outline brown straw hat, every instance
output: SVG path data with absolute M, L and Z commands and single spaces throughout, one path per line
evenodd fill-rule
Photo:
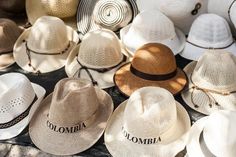
M 33 116 L 29 126 L 29 133 L 32 140 L 35 145 L 42 150 L 48 153 L 58 155 L 70 155 L 79 153 L 89 148 L 95 144 L 99 139 L 102 135 L 105 129 L 107 121 L 111 114 L 113 110 L 113 103 L 111 97 L 104 91 L 100 89 L 94 87 L 90 81 L 82 79 L 71 79 L 64 79 L 58 82 L 55 87 L 54 92 L 44 99 L 39 108 L 33 113 L 29 112 L 34 115 Z
M 132 62 L 125 65 L 118 69 L 114 77 L 114 81 L 119 90 L 125 95 L 129 96 L 136 90 L 142 87 L 149 86 L 154 86 L 161 87 L 166 89 L 175 95 L 182 91 L 187 83 L 186 75 L 182 70 L 177 67 L 174 55 L 170 48 L 162 44 L 158 43 L 150 43 L 143 46 L 136 51 L 134 56 Z

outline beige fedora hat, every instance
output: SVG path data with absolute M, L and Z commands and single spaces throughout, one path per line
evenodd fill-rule
M 184 149 L 186 144 L 189 130 L 191 126 L 190 118 L 187 112 L 182 105 L 177 102 L 174 98 L 172 94 L 166 90 L 162 88 L 156 87 L 145 87 L 136 91 L 132 94 L 128 100 L 119 105 L 109 120 L 105 132 L 105 144 L 112 156 L 117 157 L 173 157 Z
M 18 39 L 15 44 L 13 54 L 17 64 L 22 68 L 27 71 L 37 73 L 37 72 L 41 73 L 45 73 L 60 69 L 65 65 L 67 57 L 75 45 L 78 43 L 79 39 L 77 32 L 70 27 L 65 25 L 63 21 L 57 17 L 47 16 L 43 16 L 38 19 L 32 27 L 24 31 Z
M 181 94 L 183 99 L 189 107 L 201 113 L 208 115 L 215 111 L 224 109 L 231 110 L 236 110 L 236 73 L 234 69 L 236 69 L 236 57 L 228 52 L 217 50 L 209 50 L 200 58 L 198 62 L 192 62 L 185 67 L 184 70 L 189 78 L 189 83 L 185 90 Z
M 33 116 L 29 126 L 29 134 L 33 142 L 37 147 L 46 152 L 51 154 L 58 155 L 69 155 L 76 154 L 85 150 L 89 148 L 95 144 L 99 139 L 102 135 L 105 129 L 107 121 L 113 111 L 113 105 L 112 98 L 104 91 L 98 88 L 95 88 L 90 81 L 82 79 L 77 79 L 71 78 L 59 81 L 55 87 L 54 92 L 44 99 L 40 106 Z

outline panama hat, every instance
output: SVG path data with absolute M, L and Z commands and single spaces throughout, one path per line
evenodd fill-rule
M 166 45 L 171 48 L 171 49 L 175 55 L 181 52 L 184 48 L 186 41 L 185 35 L 177 28 L 175 28 L 173 22 L 161 12 L 153 10 L 149 10 L 151 11 L 144 11 L 138 14 L 135 18 L 132 24 L 129 25 L 123 28 L 120 32 L 121 40 L 124 45 L 129 52 L 130 50 L 130 53 L 134 53 L 138 48 L 145 44 L 150 43 L 156 42 L 165 44 Z
M 187 145 L 187 152 L 189 157 L 235 157 L 236 155 L 235 143 L 236 143 L 235 129 L 236 129 L 235 123 L 236 117 L 236 112 L 232 111 L 231 111 L 221 110 L 223 111 L 218 111 L 208 116 L 201 119 L 194 124 L 190 130 L 189 137 L 190 138 Z
M 76 154 L 85 150 L 89 148 L 97 142 L 102 135 L 105 129 L 107 121 L 113 111 L 113 103 L 111 97 L 104 91 L 98 88 L 95 88 L 90 81 L 81 79 L 68 78 L 62 80 L 57 83 L 55 87 L 54 92 L 44 99 L 40 106 L 34 114 L 29 126 L 29 134 L 33 142 L 37 147 L 46 152 L 51 154 L 58 155 L 69 155 Z
M 61 68 L 65 65 L 67 57 L 75 45 L 79 41 L 79 37 L 77 33 L 70 27 L 65 25 L 63 21 L 56 17 L 48 16 L 40 17 L 32 27 L 24 31 L 18 39 L 15 44 L 13 54 L 17 64 L 22 68 L 27 71 L 35 73 L 45 73 L 57 70 Z
M 119 40 L 115 33 L 109 30 L 105 29 L 99 29 L 97 30 L 91 31 L 85 35 L 83 40 L 80 45 L 76 46 L 72 51 L 68 58 L 67 63 L 65 67 L 66 72 L 69 77 L 78 77 L 90 80 L 96 85 L 102 89 L 107 88 L 114 86 L 113 77 L 115 72 L 122 64 L 126 62 L 127 58 L 124 54 L 126 54 L 124 49 L 123 49 Z
M 28 78 L 24 75 L 19 73 L 9 73 L 0 76 L 0 92 L 1 90 L 0 97 L 0 140 L 4 140 L 15 137 L 16 136 L 20 134 L 27 126 L 31 118 L 29 114 L 29 111 L 31 107 L 37 108 L 39 104 L 42 100 L 44 96 L 46 91 L 45 92 L 44 88 L 36 84 L 30 82 Z
M 191 126 L 190 118 L 187 112 L 182 105 L 177 102 L 174 98 L 172 94 L 166 90 L 162 88 L 154 87 L 145 87 L 135 91 L 128 100 L 120 104 L 111 117 L 108 122 L 104 137 L 105 139 L 105 144 L 112 156 L 117 157 L 138 157 L 173 157 L 184 149 L 185 145 L 186 145 L 188 132 Z
M 231 31 L 229 26 L 227 22 L 224 18 L 219 16 L 215 14 L 202 14 L 195 20 L 192 26 L 184 49 L 180 54 L 183 57 L 188 59 L 197 61 L 202 54 L 208 49 L 218 49 L 225 50 L 231 52 L 235 55 L 236 55 L 236 44 L 234 39 L 233 39 Z

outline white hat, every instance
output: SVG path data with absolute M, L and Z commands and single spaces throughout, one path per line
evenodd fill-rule
M 12 138 L 18 135 L 25 129 L 29 122 L 31 118 L 30 114 L 29 116 L 29 111 L 31 107 L 35 109 L 39 105 L 43 98 L 46 92 L 44 88 L 36 84 L 30 82 L 28 78 L 22 74 L 18 73 L 9 73 L 0 76 L 0 89 L 1 93 L 0 94 L 0 140 L 4 140 L 7 139 Z
M 234 25 L 234 28 L 236 28 L 236 1 L 234 1 L 234 2 L 231 6 L 231 8 L 229 14 L 230 19 Z M 236 29 L 234 29 L 235 34 L 234 34 L 236 38 Z
M 192 127 L 189 134 L 189 141 L 186 148 L 187 148 L 187 153 L 189 157 L 235 157 L 236 155 L 235 142 L 236 144 L 236 127 L 235 123 L 236 119 L 236 112 L 223 110 L 214 113 L 207 117 L 205 117 L 196 122 Z
M 198 60 L 201 55 L 208 49 L 219 49 L 226 50 L 236 55 L 236 44 L 232 36 L 232 34 L 229 26 L 226 20 L 223 18 L 215 14 L 202 14 L 195 20 L 192 26 L 184 49 L 184 50 L 179 54 L 185 58 L 192 60 Z
M 216 50 L 211 51 L 207 52 L 200 58 L 198 62 L 192 62 L 185 67 L 184 70 L 187 75 L 189 80 L 189 84 L 186 89 L 182 93 L 182 97 L 188 106 L 197 111 L 204 114 L 208 115 L 215 111 L 223 109 L 232 110 L 236 110 L 236 71 L 233 69 L 236 69 L 236 57 L 230 53 L 224 51 Z
M 182 105 L 176 102 L 172 94 L 166 90 L 162 88 L 156 87 L 145 87 L 137 90 L 132 94 L 128 100 L 119 105 L 109 120 L 106 128 L 104 137 L 105 139 L 105 144 L 112 156 L 117 157 L 125 157 L 129 156 L 134 157 L 140 156 L 157 157 L 173 157 L 184 149 L 187 141 L 187 133 L 191 126 L 189 115 Z
M 150 11 L 144 11 L 138 14 L 135 18 L 132 24 L 129 25 L 121 29 L 120 33 L 121 39 L 124 45 L 126 46 L 127 50 L 133 53 L 140 47 L 144 45 L 144 44 L 156 42 L 164 44 L 171 48 L 171 49 L 175 55 L 181 52 L 183 49 L 186 41 L 185 36 L 179 29 L 175 28 L 173 23 L 170 19 L 160 12 L 158 11 L 152 10 Z

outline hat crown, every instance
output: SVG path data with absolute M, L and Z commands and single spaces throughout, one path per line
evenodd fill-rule
M 25 7 L 25 0 L 1 0 L 0 3 L 0 9 L 4 10 L 8 12 L 15 13 L 19 13 L 24 11 Z

